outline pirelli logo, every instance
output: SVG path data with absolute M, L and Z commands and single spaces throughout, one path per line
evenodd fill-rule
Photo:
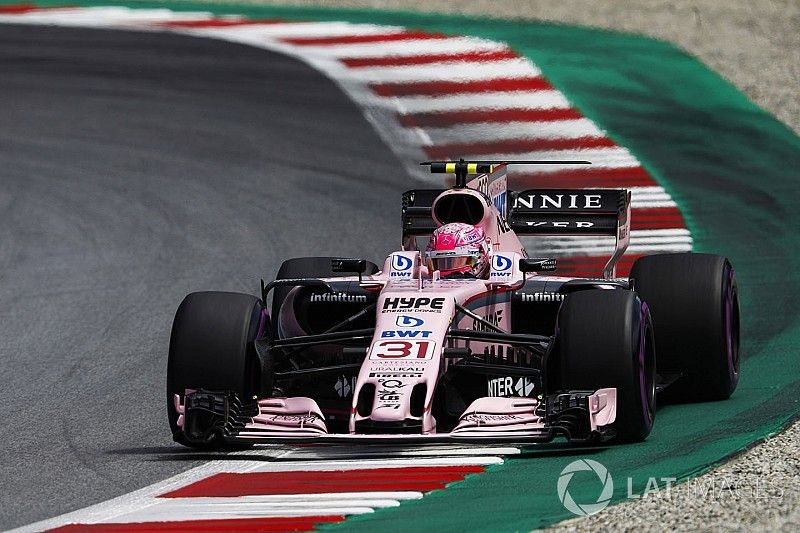
M 406 373 L 391 372 L 385 373 L 378 373 L 372 372 L 368 374 L 370 378 L 418 378 L 422 376 L 422 372 Z

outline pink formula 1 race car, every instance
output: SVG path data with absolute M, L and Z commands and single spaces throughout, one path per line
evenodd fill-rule
M 274 281 L 262 284 L 260 295 L 200 291 L 187 296 L 176 311 L 169 351 L 167 398 L 170 429 L 176 442 L 199 448 L 271 442 L 440 442 L 444 441 L 545 442 L 561 436 L 573 442 L 640 441 L 651 432 L 661 391 L 680 401 L 725 400 L 735 389 L 739 376 L 739 305 L 734 271 L 729 261 L 721 256 L 689 253 L 646 256 L 636 260 L 629 278 L 616 277 L 616 266 L 630 240 L 630 192 L 623 190 L 530 190 L 515 192 L 506 189 L 506 162 L 428 162 L 432 171 L 455 173 L 455 187 L 445 190 L 414 190 L 404 193 L 402 205 L 402 247 L 379 266 L 365 260 L 321 257 L 291 259 L 283 263 Z M 549 276 L 556 268 L 556 259 L 529 257 L 519 239 L 521 235 L 613 235 L 616 248 L 599 278 Z

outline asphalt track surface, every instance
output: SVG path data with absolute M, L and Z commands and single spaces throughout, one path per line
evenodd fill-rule
M 272 276 L 284 257 L 338 254 L 379 259 L 399 243 L 399 193 L 415 185 L 348 98 L 329 79 L 294 59 L 249 47 L 170 34 L 0 25 L 0 302 L 0 398 L 4 431 L 0 436 L 0 529 L 22 525 L 123 494 L 196 465 L 208 457 L 187 454 L 171 442 L 165 419 L 164 390 L 167 344 L 173 314 L 184 294 L 197 290 L 226 290 L 255 293 L 259 278 Z

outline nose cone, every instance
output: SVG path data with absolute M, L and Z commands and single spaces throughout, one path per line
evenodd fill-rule
M 442 346 L 455 309 L 452 295 L 438 292 L 421 292 L 414 290 L 398 290 L 382 294 L 378 302 L 376 329 L 368 355 L 363 364 L 357 381 L 350 427 L 351 432 L 410 433 L 425 433 L 433 431 L 435 423 L 429 409 L 440 370 Z

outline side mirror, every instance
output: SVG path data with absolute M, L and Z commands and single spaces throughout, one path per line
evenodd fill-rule
M 519 263 L 519 270 L 524 273 L 533 272 L 546 272 L 555 271 L 557 268 L 556 260 L 552 258 L 522 258 Z
M 332 272 L 341 273 L 354 273 L 359 275 L 359 280 L 361 279 L 361 275 L 365 273 L 367 269 L 367 261 L 363 259 L 337 258 L 331 259 L 331 268 Z

